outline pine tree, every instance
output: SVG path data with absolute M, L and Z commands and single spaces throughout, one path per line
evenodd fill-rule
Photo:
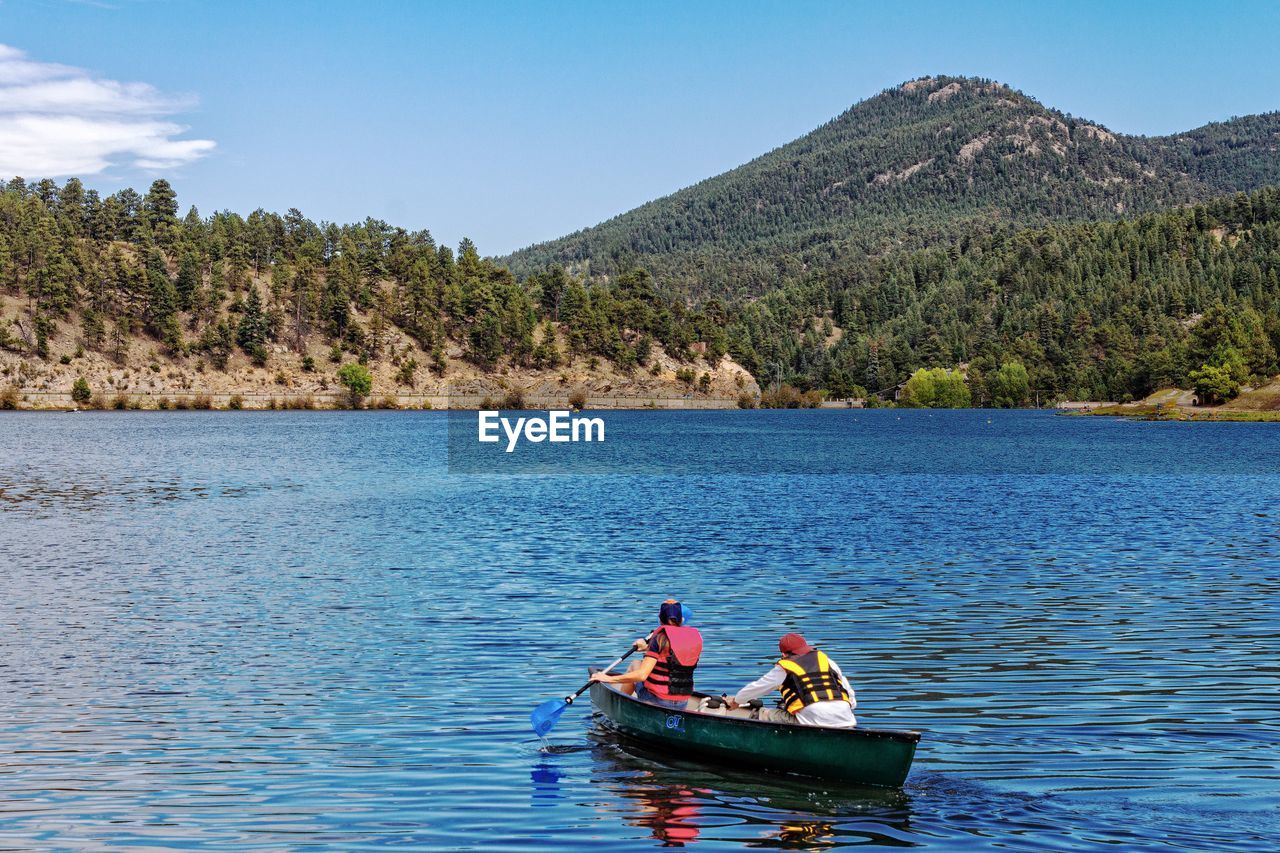
M 190 310 L 192 306 L 192 297 L 201 282 L 200 261 L 193 252 L 187 252 L 182 255 L 175 285 L 177 295 L 178 305 L 182 310 Z
M 175 192 L 167 180 L 157 179 L 152 183 L 148 192 L 142 201 L 142 211 L 147 221 L 155 233 L 159 234 L 164 230 L 177 224 L 177 213 L 178 207 Z
M 180 341 L 180 333 L 177 326 L 176 313 L 178 306 L 178 295 L 173 283 L 168 274 L 164 257 L 159 249 L 154 247 L 148 252 L 146 261 L 147 297 L 145 315 L 147 330 L 153 335 L 162 340 L 172 349 L 176 349 Z
M 260 365 L 265 363 L 267 357 L 266 346 L 268 325 L 258 287 L 251 285 L 236 332 L 236 343 Z
M 868 389 L 870 393 L 876 393 L 880 391 L 881 372 L 879 354 L 879 346 L 877 342 L 871 341 L 869 345 L 867 365 L 865 373 L 865 377 Z

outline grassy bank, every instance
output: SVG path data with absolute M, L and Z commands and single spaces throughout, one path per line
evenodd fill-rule
M 1206 421 L 1229 422 L 1280 422 L 1280 411 L 1261 411 L 1221 408 L 1197 408 L 1148 405 L 1125 405 L 1105 406 L 1086 411 L 1065 413 L 1070 416 L 1105 416 L 1154 421 Z

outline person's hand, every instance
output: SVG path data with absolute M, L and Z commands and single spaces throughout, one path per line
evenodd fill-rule
M 603 683 L 612 683 L 613 677 L 603 672 L 598 671 L 592 673 L 589 681 Z
M 648 646 L 648 641 L 643 638 L 636 640 L 633 644 L 634 649 L 637 651 L 644 651 Z
M 729 710 L 733 710 L 740 707 L 735 698 L 726 696 L 725 695 L 724 699 Z

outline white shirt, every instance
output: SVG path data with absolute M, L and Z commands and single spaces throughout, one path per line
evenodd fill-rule
M 803 725 L 842 728 L 853 727 L 857 725 L 853 712 L 856 702 L 854 691 L 836 663 L 830 660 L 830 666 L 849 695 L 849 701 L 839 700 L 817 702 L 804 707 L 795 715 L 797 721 Z M 742 688 L 734 698 L 740 704 L 764 696 L 779 688 L 783 684 L 787 673 L 780 665 L 775 665 L 767 674 Z

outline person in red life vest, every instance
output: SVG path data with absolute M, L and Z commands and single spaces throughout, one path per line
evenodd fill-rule
M 779 640 L 779 650 L 783 656 L 767 674 L 744 687 L 728 702 L 731 709 L 749 701 L 762 697 L 776 689 L 781 691 L 784 710 L 766 709 L 761 716 L 772 721 L 836 728 L 851 728 L 857 725 L 853 712 L 856 702 L 854 691 L 837 664 L 821 651 L 810 646 L 800 634 L 788 633 Z
M 702 637 L 696 628 L 683 625 L 683 611 L 678 601 L 669 598 L 660 608 L 660 625 L 648 638 L 635 641 L 637 650 L 644 650 L 645 656 L 625 673 L 612 675 L 597 672 L 592 675 L 592 680 L 618 686 L 619 690 L 649 703 L 673 709 L 685 709 L 694 687 L 693 675 L 702 651 Z

